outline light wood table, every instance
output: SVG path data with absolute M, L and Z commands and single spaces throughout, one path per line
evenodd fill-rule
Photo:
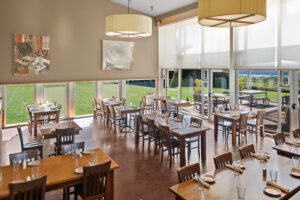
M 218 139 L 218 120 L 222 120 L 227 121 L 232 123 L 232 145 L 236 145 L 236 131 L 237 123 L 239 120 L 240 116 L 232 116 L 229 112 L 225 112 L 223 113 L 215 113 L 214 116 L 214 133 L 215 141 L 219 140 Z M 248 117 L 248 120 L 254 119 L 256 118 L 256 114 L 254 114 L 250 113 Z M 250 112 L 248 111 L 242 111 L 239 113 L 248 113 Z
M 53 123 L 45 125 L 40 126 L 39 128 L 39 132 L 41 136 L 42 136 L 44 140 L 49 139 L 56 138 L 56 131 L 54 130 L 58 129 L 73 128 L 74 126 L 75 130 L 75 134 L 78 135 L 80 130 L 82 130 L 82 129 L 76 122 L 72 121 L 62 121 L 58 123 Z
M 82 177 L 84 176 L 81 174 L 75 174 L 74 170 L 75 168 L 75 161 L 72 157 L 72 155 L 63 155 L 49 158 L 45 158 L 40 160 L 41 162 L 39 166 L 39 177 L 47 175 L 46 192 L 56 190 L 70 186 L 74 186 L 83 182 Z M 100 149 L 95 149 L 95 151 L 98 155 L 98 164 L 100 164 L 108 161 L 112 161 L 110 171 L 110 176 L 108 182 L 108 200 L 114 200 L 114 170 L 120 166 Z M 3 179 L 0 185 L 0 199 L 9 199 L 9 189 L 8 184 L 15 180 L 14 177 L 13 166 L 2 166 L 0 170 L 2 173 Z M 20 166 L 19 172 L 20 176 L 20 180 L 26 180 L 26 177 L 32 175 L 32 170 L 29 166 L 23 170 Z M 93 156 L 84 154 L 82 158 L 78 158 L 78 162 L 79 166 L 88 166 L 88 164 L 91 160 Z
M 116 106 L 114 107 L 116 112 L 123 116 L 125 115 L 125 127 L 122 128 L 125 128 L 125 132 L 127 127 L 128 128 L 132 129 L 132 127 L 126 122 L 128 122 L 127 118 L 128 116 L 126 115 L 137 113 L 141 114 L 141 112 L 143 109 L 144 108 L 139 108 L 135 106 L 126 105 L 122 106 Z
M 169 106 L 174 106 L 176 107 L 176 111 L 178 114 L 179 110 L 179 107 L 187 107 L 191 106 L 191 103 L 189 101 L 181 100 L 168 100 L 167 102 Z
M 204 161 L 206 160 L 206 132 L 210 129 L 205 127 L 200 128 L 188 127 L 184 129 L 180 129 L 182 122 L 169 121 L 168 125 L 163 117 L 160 122 L 161 125 L 168 126 L 170 130 L 170 134 L 178 138 L 179 139 L 180 157 L 180 167 L 182 167 L 186 165 L 186 159 L 185 155 L 186 141 L 187 138 L 191 138 L 199 136 L 201 137 L 201 160 Z M 152 115 L 147 115 L 143 117 L 145 118 L 149 118 L 153 120 L 155 120 L 156 116 L 156 114 L 150 114 Z M 138 133 L 136 133 L 136 138 L 138 142 Z M 157 128 L 159 125 L 157 122 L 156 124 Z
M 105 100 L 104 103 L 105 115 L 105 119 L 106 125 L 109 125 L 109 117 L 110 113 L 108 107 L 110 106 L 114 107 L 115 106 L 120 106 L 121 104 L 121 102 L 120 101 L 115 99 L 116 100 Z M 101 108 L 101 100 L 97 100 L 96 103 L 97 101 L 97 106 L 98 104 Z
M 250 157 L 243 160 L 245 164 L 246 168 L 243 174 L 239 176 L 242 184 L 246 187 L 246 191 L 245 198 L 250 200 L 255 199 L 275 199 L 263 193 L 263 189 L 266 185 L 266 181 L 270 179 L 269 174 L 270 169 L 277 169 L 279 173 L 277 183 L 278 184 L 289 189 L 290 191 L 294 189 L 299 187 L 300 179 L 292 176 L 289 174 L 291 169 L 293 166 L 292 160 L 281 156 L 275 155 L 271 155 L 271 158 L 267 161 L 267 180 L 263 177 L 262 167 L 260 163 L 257 159 Z M 214 171 L 209 172 L 207 173 L 215 176 L 216 182 L 210 186 L 210 190 L 205 188 L 204 195 L 206 200 L 218 200 L 237 199 L 237 190 L 235 184 L 235 176 L 233 171 L 225 167 Z M 194 200 L 199 199 L 198 183 L 192 180 L 190 180 L 173 186 L 168 189 L 176 196 L 182 199 L 189 200 Z M 283 193 L 282 196 L 286 194 Z
M 38 130 L 37 132 L 37 130 L 38 120 L 47 116 L 50 117 L 55 115 L 55 119 L 58 124 L 59 120 L 60 114 L 60 109 L 59 109 L 55 106 L 52 104 L 44 104 L 46 105 L 36 106 L 29 106 L 29 109 L 32 115 L 33 115 L 34 125 L 34 135 L 36 138 Z
M 294 157 L 292 156 L 299 157 L 300 159 L 300 147 L 294 146 L 293 148 L 293 146 L 289 144 L 284 143 L 273 147 L 273 149 L 275 149 L 276 150 L 278 155 L 284 156 L 290 158 Z

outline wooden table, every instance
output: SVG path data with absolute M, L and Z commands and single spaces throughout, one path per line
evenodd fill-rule
M 240 176 L 240 180 L 242 184 L 246 187 L 246 192 L 245 199 L 253 200 L 270 199 L 274 199 L 274 197 L 267 196 L 263 191 L 263 189 L 266 185 L 266 179 L 263 178 L 262 171 L 261 162 L 254 158 L 250 157 L 243 160 L 246 166 L 244 173 Z M 233 171 L 225 167 L 208 173 L 215 176 L 216 182 L 211 185 L 210 189 L 205 188 L 204 195 L 206 200 L 227 200 L 237 199 L 237 190 L 235 184 L 235 177 Z M 289 174 L 291 169 L 293 166 L 292 160 L 281 156 L 275 155 L 271 155 L 271 157 L 267 163 L 267 180 L 270 180 L 269 173 L 269 169 L 277 169 L 279 173 L 277 183 L 278 184 L 291 190 L 299 187 L 300 179 L 292 176 Z M 194 200 L 199 199 L 198 185 L 196 181 L 190 180 L 173 186 L 168 189 L 176 196 L 186 200 Z
M 46 192 L 51 191 L 82 183 L 82 174 L 74 174 L 75 165 L 75 161 L 72 157 L 72 155 L 62 155 L 48 158 L 40 159 L 41 162 L 39 166 L 39 176 L 47 175 Z M 98 155 L 98 164 L 106 162 L 110 160 L 112 161 L 110 171 L 110 176 L 108 182 L 108 199 L 113 200 L 114 198 L 114 170 L 120 166 L 100 149 L 96 149 L 95 151 Z M 2 173 L 3 179 L 0 185 L 0 199 L 9 199 L 9 191 L 8 184 L 14 180 L 13 166 L 2 166 L 0 170 Z M 82 158 L 78 158 L 78 162 L 79 166 L 87 166 L 90 161 L 91 161 L 92 157 L 91 155 L 84 155 Z M 26 176 L 31 176 L 31 166 L 24 170 L 20 167 L 19 171 L 21 180 L 26 180 Z
M 223 113 L 215 113 L 214 116 L 214 133 L 215 141 L 219 140 L 218 139 L 218 120 L 222 120 L 227 121 L 232 123 L 232 145 L 236 145 L 236 131 L 237 123 L 239 120 L 240 116 L 232 116 L 229 112 L 225 112 Z M 249 120 L 256 118 L 256 114 L 254 114 L 250 113 L 248 117 L 248 121 Z M 248 113 L 250 112 L 248 111 L 242 111 L 239 113 Z
M 179 107 L 187 107 L 191 106 L 191 103 L 189 101 L 181 100 L 169 100 L 167 101 L 168 105 L 173 106 L 177 107 L 176 108 L 176 112 L 178 113 L 179 109 Z
M 252 110 L 253 101 L 254 95 L 259 94 L 264 94 L 266 99 L 267 97 L 267 91 L 253 90 L 242 90 L 244 91 L 240 91 L 239 93 L 249 95 L 250 97 L 250 109 Z
M 127 117 L 127 115 L 130 114 L 137 113 L 141 114 L 141 112 L 143 109 L 144 108 L 139 108 L 135 106 L 126 105 L 124 106 L 116 106 L 114 107 L 116 112 L 117 112 L 121 115 L 125 115 L 125 127 L 122 128 L 125 128 L 125 132 L 127 127 L 128 128 L 132 129 L 132 128 L 129 124 L 128 126 L 127 120 L 128 122 Z
M 120 106 L 121 102 L 120 101 L 115 99 L 113 100 L 107 99 L 109 100 L 105 100 L 104 102 L 105 112 L 105 117 L 106 125 L 109 125 L 109 117 L 110 113 L 108 107 L 110 106 L 114 107 L 115 106 Z M 98 104 L 101 108 L 101 100 L 97 100 L 96 103 L 97 101 L 97 106 Z
M 167 100 L 167 96 L 163 96 L 151 95 L 147 95 L 146 98 L 147 103 L 151 103 L 153 100 L 155 103 L 155 107 L 157 110 L 158 106 L 158 102 L 162 100 Z
M 55 106 L 52 104 L 44 104 L 46 105 L 36 106 L 29 106 L 29 109 L 33 116 L 34 120 L 34 135 L 36 138 L 37 134 L 37 129 L 38 119 L 43 118 L 46 116 L 51 116 L 55 115 L 55 119 L 58 124 L 59 121 L 60 109 L 59 109 Z
M 285 143 L 278 145 L 272 148 L 276 150 L 278 155 L 284 156 L 289 158 L 293 158 L 291 157 L 295 156 L 300 158 L 300 147 L 291 147 L 293 146 Z
M 73 128 L 74 126 L 75 130 L 75 134 L 78 135 L 80 130 L 82 130 L 82 129 L 76 122 L 72 121 L 64 121 L 57 123 L 53 123 L 45 125 L 40 126 L 39 128 L 39 132 L 41 136 L 42 136 L 44 140 L 49 139 L 56 138 L 56 134 L 55 130 L 58 129 Z
M 200 128 L 188 127 L 184 129 L 180 129 L 181 123 L 181 122 L 170 121 L 167 125 L 165 119 L 161 119 L 163 120 L 159 123 L 162 125 L 167 126 L 170 128 L 170 134 L 178 138 L 179 139 L 180 157 L 180 167 L 182 167 L 186 165 L 185 149 L 186 147 L 186 139 L 198 136 L 202 137 L 201 138 L 201 160 L 204 161 L 206 160 L 206 132 L 210 129 L 208 128 Z M 153 114 L 149 115 L 143 117 L 145 118 L 149 118 L 153 120 L 155 120 L 156 116 L 156 114 Z M 138 140 L 138 133 L 136 133 L 137 142 Z M 157 122 L 156 124 L 157 128 L 159 125 Z

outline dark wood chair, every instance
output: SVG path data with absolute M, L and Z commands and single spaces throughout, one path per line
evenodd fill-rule
M 200 167 L 199 163 L 197 163 L 187 166 L 181 168 L 177 170 L 178 180 L 179 184 L 180 183 L 193 179 L 195 176 L 200 175 Z
M 18 125 L 17 128 L 19 135 L 21 147 L 21 150 L 22 152 L 30 150 L 38 150 L 39 152 L 40 159 L 41 158 L 43 158 L 43 142 L 39 141 L 35 141 L 27 143 L 24 144 L 23 135 L 23 133 L 20 125 Z
M 154 142 L 154 146 L 155 150 L 154 151 L 156 156 L 157 152 L 157 146 L 160 146 L 160 133 L 155 124 L 155 121 L 151 119 L 147 119 L 146 122 L 147 120 L 148 134 L 149 139 L 148 142 L 148 153 L 150 150 L 150 146 L 151 142 L 155 141 Z
M 294 138 L 299 138 L 300 136 L 300 128 L 297 128 L 292 131 Z
M 117 114 L 116 113 L 114 109 L 114 106 L 109 106 L 109 113 L 110 129 L 110 131 L 113 125 L 115 126 L 115 130 L 118 126 L 119 128 L 120 130 L 125 124 L 125 117 L 123 116 L 121 116 Z
M 249 157 L 251 153 L 255 153 L 254 145 L 252 144 L 244 146 L 240 148 L 239 147 L 239 151 L 241 159 L 243 159 Z
M 175 118 L 180 119 L 178 120 L 183 120 L 184 116 L 184 115 L 178 113 L 174 113 L 173 116 Z
M 171 137 L 168 126 L 159 125 L 160 135 L 160 143 L 162 148 L 161 153 L 161 163 L 163 160 L 163 152 L 168 150 L 169 158 L 170 164 L 169 162 L 170 167 L 172 166 L 172 162 L 174 155 L 179 154 L 179 140 L 173 137 Z M 175 153 L 175 149 L 177 150 Z
M 259 130 L 260 132 L 260 134 L 263 138 L 264 134 L 264 121 L 265 111 L 263 110 L 261 110 L 257 112 L 257 114 L 256 119 L 252 120 L 248 120 L 247 123 L 247 124 L 249 128 L 249 132 L 251 133 L 255 133 L 257 139 L 258 135 Z
M 232 154 L 231 152 L 227 152 L 227 153 L 222 154 L 218 156 L 214 157 L 214 162 L 216 170 L 217 169 L 224 167 L 225 167 L 226 164 L 232 164 L 233 160 L 232 159 Z
M 83 167 L 83 184 L 75 186 L 75 194 L 81 196 L 83 200 L 89 200 L 96 199 L 107 200 L 108 198 L 108 188 L 109 172 L 111 164 L 111 161 L 98 165 L 93 166 Z
M 77 143 L 64 145 L 62 147 L 61 154 L 69 154 L 71 152 L 78 150 L 81 152 L 83 152 L 85 149 L 85 142 L 81 142 Z
M 75 133 L 75 129 L 73 126 L 72 128 L 58 129 L 56 129 L 56 138 L 55 149 L 56 155 L 61 155 L 62 153 L 62 147 L 63 145 L 72 144 L 74 143 Z
M 38 154 L 38 150 L 27 150 L 29 151 L 24 151 L 19 153 L 9 154 L 9 157 L 10 165 L 13 165 L 13 161 L 21 162 L 25 160 L 28 161 L 38 160 L 39 155 Z
M 188 149 L 188 159 L 190 159 L 191 154 L 191 150 L 194 149 L 198 149 L 198 157 L 200 157 L 200 139 L 201 137 L 199 136 L 195 136 L 197 137 L 188 138 L 185 140 L 187 149 Z M 202 125 L 202 120 L 198 118 L 192 117 L 191 118 L 190 124 L 192 125 L 201 127 Z M 191 145 L 194 143 L 196 143 L 195 145 Z M 175 112 L 174 115 L 175 117 Z
M 43 177 L 29 181 L 24 182 L 20 183 L 11 183 L 9 184 L 10 200 L 45 200 L 46 183 L 47 177 L 48 176 L 43 176 Z
M 140 115 L 135 116 L 137 117 L 137 125 L 138 133 L 138 137 L 142 137 L 142 147 L 144 150 L 144 142 L 145 140 L 149 140 L 149 133 L 147 129 L 148 129 L 146 124 L 143 120 L 143 117 Z
M 280 200 L 289 200 L 290 199 L 300 191 L 300 184 L 299 186 L 292 190 L 282 197 L 281 196 Z
M 245 114 L 240 114 L 239 120 L 236 128 L 238 138 L 238 142 L 240 145 L 241 135 L 244 135 L 246 140 L 246 144 L 247 142 L 247 127 L 248 113 L 243 113 Z M 233 132 L 228 131 L 226 135 L 226 138 L 228 142 L 228 136 Z M 232 131 L 232 127 L 228 127 L 228 129 Z
M 285 142 L 285 136 L 283 132 L 279 133 L 278 133 L 273 136 L 276 146 L 277 145 L 281 144 Z

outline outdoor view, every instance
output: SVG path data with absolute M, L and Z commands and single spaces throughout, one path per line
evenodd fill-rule
M 76 82 L 75 85 L 75 115 L 77 116 L 91 114 L 93 113 L 93 108 L 92 101 L 94 97 L 95 99 L 96 93 L 96 83 L 94 82 Z
M 56 102 L 57 106 L 58 104 L 62 105 L 62 107 L 60 113 L 61 116 L 65 116 L 66 114 L 66 84 L 50 84 L 44 86 L 44 97 L 45 103 L 47 102 L 52 103 Z
M 112 96 L 119 97 L 119 82 L 117 81 L 112 82 L 114 81 L 110 82 L 103 82 L 103 99 L 113 98 L 112 97 Z
M 153 93 L 154 94 L 156 93 L 156 89 L 155 80 L 129 80 L 131 81 L 126 81 L 126 101 L 129 105 L 130 103 L 135 106 L 140 106 L 141 97 L 144 96 L 145 96 L 149 93 Z

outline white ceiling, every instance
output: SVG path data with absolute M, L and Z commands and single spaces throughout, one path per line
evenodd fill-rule
M 131 8 L 152 16 L 157 16 L 182 7 L 196 2 L 199 0 L 131 0 L 130 7 Z M 128 3 L 128 0 L 110 0 L 112 1 L 125 6 L 127 7 Z M 153 6 L 153 11 L 151 11 L 151 6 Z

